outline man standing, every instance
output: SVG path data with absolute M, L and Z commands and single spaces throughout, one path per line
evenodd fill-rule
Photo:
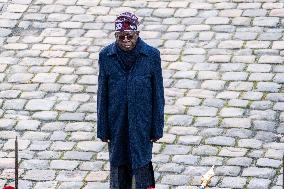
M 165 104 L 160 54 L 157 49 L 148 45 L 139 37 L 138 24 L 138 18 L 132 13 L 126 12 L 119 15 L 115 21 L 115 42 L 102 49 L 99 55 L 99 71 L 97 101 L 97 137 L 104 142 L 108 142 L 109 155 L 110 159 L 110 189 L 131 189 L 132 179 L 134 177 L 136 189 L 141 189 L 154 188 L 155 184 L 153 168 L 151 160 L 153 143 L 163 136 L 164 118 L 164 104 Z

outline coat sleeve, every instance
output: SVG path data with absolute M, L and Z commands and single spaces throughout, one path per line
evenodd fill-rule
M 99 63 L 99 71 L 98 82 L 97 101 L 97 137 L 101 139 L 102 140 L 110 139 L 109 132 L 109 128 L 107 119 L 108 117 L 108 78 L 102 63 L 101 60 L 101 56 L 100 54 Z
M 155 56 L 152 79 L 153 93 L 153 111 L 152 131 L 151 138 L 154 139 L 158 139 L 162 137 L 163 136 L 164 120 L 164 107 L 165 103 L 164 94 L 163 81 L 161 64 L 161 60 L 159 51 L 158 51 L 156 56 Z

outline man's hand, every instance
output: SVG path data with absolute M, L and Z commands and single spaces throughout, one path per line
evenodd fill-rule
M 154 139 L 149 140 L 152 142 L 155 142 L 160 139 L 158 138 Z
M 103 139 L 102 142 L 110 142 L 110 140 L 108 139 Z

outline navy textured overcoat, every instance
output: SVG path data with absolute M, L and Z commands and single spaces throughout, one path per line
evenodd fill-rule
M 140 39 L 139 43 L 137 43 L 137 49 L 139 53 L 138 59 L 134 64 L 129 72 L 126 72 L 118 61 L 115 42 L 102 49 L 99 55 L 99 70 L 97 100 L 97 137 L 103 140 L 110 139 L 109 146 L 110 166 L 117 166 L 130 163 L 133 169 L 141 167 L 149 163 L 152 158 L 152 150 L 153 144 L 150 139 L 157 139 L 163 137 L 164 119 L 164 106 L 165 102 L 160 53 L 156 48 L 150 46 Z

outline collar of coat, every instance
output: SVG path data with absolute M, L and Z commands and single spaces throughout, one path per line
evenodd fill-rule
M 139 43 L 137 43 L 137 49 L 140 54 L 143 54 L 147 56 L 149 53 L 148 49 L 148 45 L 139 37 Z M 109 55 L 109 56 L 117 54 L 117 49 L 115 47 L 115 42 L 111 44 L 111 46 L 110 50 L 107 55 Z

